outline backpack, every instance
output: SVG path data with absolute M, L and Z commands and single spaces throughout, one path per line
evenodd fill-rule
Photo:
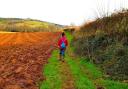
M 66 48 L 66 44 L 65 46 L 64 40 L 62 40 L 61 47 L 62 49 Z

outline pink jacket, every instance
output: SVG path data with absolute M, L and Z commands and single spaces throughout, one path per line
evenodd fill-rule
M 68 41 L 66 37 L 66 36 L 62 37 L 61 37 L 58 42 L 59 49 L 60 47 L 61 49 L 61 45 L 64 40 L 65 45 L 68 46 Z

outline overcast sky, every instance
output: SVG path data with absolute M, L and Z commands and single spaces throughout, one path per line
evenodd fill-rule
M 107 11 L 112 12 L 116 9 L 116 10 L 122 8 L 120 7 L 128 8 L 128 0 L 0 0 L 0 17 L 18 18 L 28 18 L 37 19 L 39 20 L 51 22 L 65 25 L 69 25 L 72 23 L 79 25 L 89 20 L 100 16 L 104 13 L 109 12 Z

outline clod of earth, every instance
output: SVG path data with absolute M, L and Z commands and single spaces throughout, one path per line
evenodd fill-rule
M 40 80 L 44 80 L 45 79 L 42 75 L 43 65 L 47 63 L 47 60 L 50 55 L 51 51 L 55 48 L 51 46 L 54 46 L 60 34 L 61 33 L 43 32 L 37 32 L 33 33 L 0 33 L 0 72 L 0 89 L 38 89 L 38 87 L 37 85 Z M 54 40 L 50 40 L 53 39 L 54 37 Z

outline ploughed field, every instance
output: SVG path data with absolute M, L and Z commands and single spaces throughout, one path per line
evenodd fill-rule
M 39 80 L 40 81 L 46 79 L 42 76 L 43 66 L 46 62 L 47 64 L 47 60 L 50 56 L 51 52 L 54 48 L 56 45 L 56 43 L 60 34 L 61 33 L 43 32 L 36 32 L 34 33 L 0 33 L 0 89 L 38 89 Z

